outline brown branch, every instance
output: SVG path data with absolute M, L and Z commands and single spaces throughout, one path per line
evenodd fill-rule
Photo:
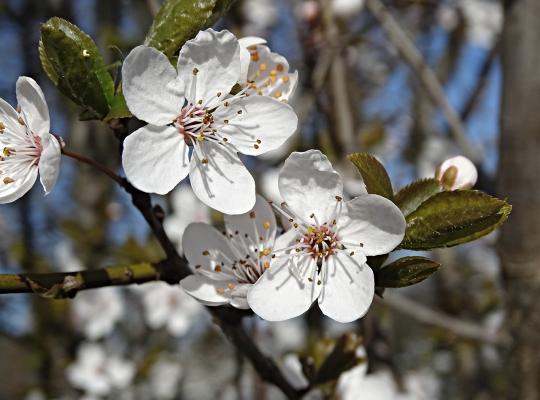
M 393 292 L 386 294 L 385 292 L 384 301 L 375 296 L 376 302 L 381 305 L 386 305 L 423 323 L 439 327 L 451 332 L 456 335 L 461 337 L 495 345 L 503 345 L 508 343 L 508 338 L 503 335 L 489 332 L 487 329 L 477 324 L 459 319 L 434 310 L 406 297 Z
M 390 41 L 398 51 L 403 59 L 409 66 L 416 75 L 433 104 L 439 108 L 443 114 L 448 124 L 451 133 L 465 156 L 477 163 L 480 159 L 479 155 L 473 147 L 468 139 L 464 125 L 459 115 L 450 103 L 446 95 L 443 87 L 433 70 L 428 66 L 420 52 L 383 3 L 379 0 L 366 0 L 366 6 L 372 14 L 377 20 Z

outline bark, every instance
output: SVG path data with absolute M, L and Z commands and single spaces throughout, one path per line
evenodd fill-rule
M 540 23 L 540 2 L 536 0 L 505 1 L 505 24 L 502 41 L 503 90 L 501 116 L 500 160 L 497 182 L 498 193 L 513 205 L 512 215 L 502 231 L 499 244 L 506 290 L 506 327 L 514 340 L 508 352 L 504 368 L 507 373 L 506 398 L 525 400 L 540 399 L 540 294 L 540 158 L 538 152 L 540 148 Z

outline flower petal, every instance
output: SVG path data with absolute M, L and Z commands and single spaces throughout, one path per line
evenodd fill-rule
M 359 196 L 352 200 L 346 203 L 342 214 L 338 222 L 338 226 L 341 238 L 344 242 L 362 243 L 362 251 L 365 255 L 370 256 L 385 254 L 391 251 L 399 245 L 403 239 L 406 225 L 406 223 L 402 213 L 394 203 L 384 197 L 373 194 L 368 194 Z
M 297 115 L 291 107 L 285 103 L 263 96 L 248 96 L 233 102 L 227 107 L 220 107 L 214 112 L 215 128 L 233 144 L 239 152 L 250 155 L 259 155 L 275 149 L 282 145 L 296 131 L 298 123 Z
M 18 121 L 18 114 L 14 108 L 8 103 L 4 100 L 0 98 L 0 121 L 5 127 L 5 131 L 2 135 L 6 134 L 11 131 L 12 132 L 19 132 L 23 133 L 24 129 Z
M 266 40 L 262 38 L 253 36 L 247 37 L 238 39 L 240 47 L 241 76 L 241 82 L 246 82 L 248 77 L 248 72 L 251 61 L 251 56 L 248 47 L 255 46 L 259 44 L 265 44 Z
M 184 101 L 182 83 L 178 80 L 176 72 L 165 55 L 156 49 L 141 45 L 133 49 L 126 58 L 122 67 L 123 84 L 122 88 L 129 110 L 138 118 L 155 125 L 166 125 L 174 120 L 183 105 Z
M 333 168 L 327 157 L 318 150 L 310 150 L 305 152 L 293 152 L 286 160 L 280 174 L 278 183 L 281 194 L 289 209 L 296 215 L 308 223 L 312 222 L 310 215 L 314 213 L 320 223 L 328 222 L 332 217 L 336 209 L 336 196 L 343 197 L 343 184 L 340 176 Z
M 30 190 L 36 181 L 38 174 L 38 167 L 34 165 L 29 165 L 19 172 L 14 174 L 10 174 L 9 170 L 3 171 L 4 173 L 0 175 L 0 204 L 10 203 L 20 198 Z
M 373 299 L 375 286 L 373 273 L 370 267 L 366 264 L 360 264 L 357 260 L 343 252 L 340 252 L 334 256 L 329 258 L 329 262 L 326 265 L 326 270 L 322 272 L 323 278 L 323 288 L 318 300 L 321 311 L 330 318 L 342 323 L 351 322 L 365 315 L 369 308 Z
M 44 134 L 41 139 L 41 143 L 43 147 L 40 158 L 39 165 L 38 165 L 41 183 L 45 191 L 45 195 L 51 192 L 55 185 L 59 175 L 59 170 L 61 155 L 61 147 L 57 138 L 50 134 Z
M 236 154 L 224 146 L 212 143 L 204 143 L 200 147 L 203 157 L 208 161 L 205 165 L 194 152 L 190 167 L 190 179 L 193 190 L 197 197 L 208 206 L 226 214 L 240 214 L 248 211 L 255 205 L 255 183 L 253 178 Z
M 215 281 L 201 275 L 197 274 L 195 275 L 191 275 L 183 279 L 180 283 L 181 287 L 191 296 L 207 305 L 212 306 L 227 304 L 230 302 L 230 297 L 229 292 L 220 293 L 217 291 L 227 286 L 227 282 L 223 281 Z
M 49 133 L 50 125 L 49 110 L 42 91 L 36 81 L 28 77 L 22 76 L 18 78 L 16 85 L 16 93 L 17 101 L 25 117 L 26 122 L 31 131 L 39 136 L 42 136 Z
M 191 266 L 197 272 L 205 272 L 215 280 L 224 281 L 230 279 L 230 276 L 224 272 L 215 272 L 215 266 L 223 263 L 229 266 L 236 258 L 232 252 L 225 236 L 210 225 L 203 223 L 193 223 L 188 225 L 184 233 L 182 241 L 182 245 L 185 255 Z
M 253 285 L 251 284 L 240 284 L 234 288 L 231 292 L 231 299 L 230 304 L 234 307 L 240 309 L 249 309 L 249 305 L 247 301 L 247 295 L 249 291 Z
M 268 244 L 273 245 L 277 227 L 276 224 L 276 219 L 271 207 L 267 201 L 261 196 L 257 194 L 255 206 L 250 212 L 238 215 L 224 215 L 225 225 L 228 232 L 233 233 L 237 232 L 242 236 L 247 234 L 254 243 Z M 257 250 L 263 250 L 262 248 Z M 263 240 L 260 239 L 262 236 Z
M 147 125 L 130 134 L 124 141 L 124 148 L 122 156 L 123 167 L 128 178 L 134 186 L 143 191 L 151 193 L 165 194 L 171 191 L 180 181 L 186 177 L 189 171 L 189 149 L 176 129 L 170 126 L 162 127 Z
M 206 102 L 216 97 L 217 93 L 228 94 L 233 86 L 240 80 L 240 49 L 237 38 L 227 30 L 217 32 L 211 29 L 199 32 L 195 38 L 186 42 L 180 52 L 177 66 L 178 74 L 183 80 L 187 98 L 193 105 L 200 100 Z
M 274 262 L 271 266 L 252 287 L 249 292 L 247 297 L 249 305 L 254 312 L 262 318 L 269 321 L 281 321 L 296 317 L 308 310 L 313 302 L 319 294 L 320 290 L 320 285 L 311 284 L 307 281 L 301 282 L 292 274 L 290 268 L 291 258 L 286 257 L 282 258 L 276 258 Z M 276 249 L 283 248 L 293 243 L 297 236 L 297 233 L 293 231 L 288 231 L 276 240 Z

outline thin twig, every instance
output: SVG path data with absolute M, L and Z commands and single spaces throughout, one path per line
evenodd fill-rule
M 477 324 L 459 319 L 439 312 L 421 304 L 411 299 L 393 292 L 394 293 L 385 293 L 384 301 L 376 297 L 377 304 L 386 305 L 423 323 L 443 328 L 458 336 L 483 342 L 496 345 L 503 345 L 508 342 L 508 338 L 502 335 L 490 332 L 485 328 Z
M 479 155 L 473 147 L 468 139 L 464 125 L 459 115 L 449 101 L 442 86 L 435 73 L 424 60 L 422 55 L 403 29 L 385 6 L 380 0 L 366 0 L 366 6 L 377 20 L 391 42 L 418 78 L 429 97 L 436 107 L 440 108 L 448 124 L 451 133 L 465 156 L 476 162 L 480 161 Z

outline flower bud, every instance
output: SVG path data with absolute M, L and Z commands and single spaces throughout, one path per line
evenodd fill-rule
M 478 176 L 476 168 L 470 160 L 462 156 L 456 156 L 445 161 L 438 167 L 435 174 L 435 178 L 440 181 L 445 190 L 470 189 L 475 185 Z

